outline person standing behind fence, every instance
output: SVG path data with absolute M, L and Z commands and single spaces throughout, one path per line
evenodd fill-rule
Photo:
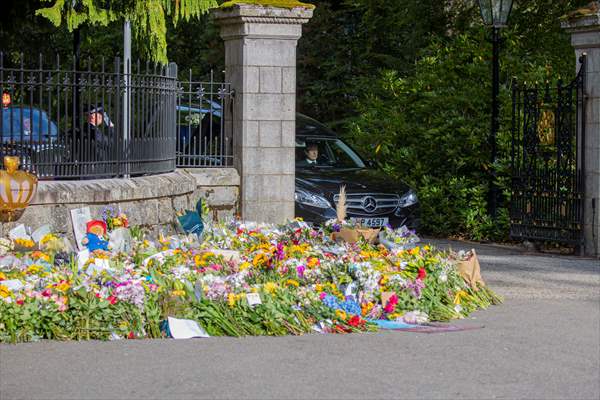
M 114 130 L 114 126 L 101 105 L 90 107 L 86 114 L 86 123 L 83 134 L 86 139 L 85 142 L 90 146 L 89 150 L 84 149 L 84 153 L 89 155 L 88 159 L 80 159 L 83 161 L 93 162 L 91 165 L 90 172 L 95 175 L 111 171 L 111 162 L 110 152 L 111 148 L 110 141 L 115 139 Z

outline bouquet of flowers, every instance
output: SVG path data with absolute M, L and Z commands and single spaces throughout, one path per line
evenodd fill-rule
M 405 225 L 397 229 L 393 229 L 387 225 L 379 234 L 379 242 L 389 249 L 401 250 L 405 250 L 413 248 L 419 243 L 420 239 L 413 230 L 409 230 Z

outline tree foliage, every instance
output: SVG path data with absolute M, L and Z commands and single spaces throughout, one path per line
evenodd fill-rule
M 105 26 L 114 21 L 121 20 L 130 20 L 132 24 L 132 29 L 139 48 L 151 60 L 163 63 L 167 63 L 167 43 L 166 39 L 167 25 L 166 17 L 171 17 L 172 21 L 176 25 L 180 19 L 188 20 L 193 17 L 198 17 L 217 4 L 216 0 L 79 0 L 75 1 L 65 0 L 42 0 L 53 5 L 38 9 L 36 14 L 46 18 L 57 27 L 64 23 L 70 32 L 85 24 Z
M 511 80 L 555 83 L 557 79 L 571 80 L 575 74 L 575 56 L 569 42 L 569 35 L 560 28 L 560 16 L 584 2 L 574 1 L 552 2 L 538 0 L 516 3 L 509 27 L 502 32 L 504 40 L 501 55 L 501 128 L 498 139 L 500 158 L 495 165 L 490 164 L 490 148 L 489 144 L 491 81 L 491 46 L 487 39 L 489 32 L 473 14 L 470 25 L 449 27 L 447 33 L 434 38 L 419 52 L 413 73 L 388 69 L 382 71 L 356 103 L 356 114 L 348 123 L 349 136 L 364 153 L 372 155 L 382 169 L 417 188 L 421 200 L 424 231 L 440 235 L 464 235 L 475 239 L 490 238 L 506 238 L 508 231 L 507 204 L 511 106 Z M 505 192 L 499 220 L 493 221 L 486 213 L 487 183 L 492 173 Z M 477 9 L 465 7 L 462 12 L 476 13 Z

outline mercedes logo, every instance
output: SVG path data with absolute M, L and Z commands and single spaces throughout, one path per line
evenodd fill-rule
M 375 198 L 371 196 L 365 196 L 362 201 L 362 206 L 364 210 L 370 213 L 376 210 L 377 206 L 377 203 Z

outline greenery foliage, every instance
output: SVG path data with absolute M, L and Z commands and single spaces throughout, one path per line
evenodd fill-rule
M 136 41 L 140 44 L 139 49 L 143 51 L 149 60 L 167 63 L 166 16 L 171 16 L 175 26 L 181 18 L 187 21 L 192 17 L 197 17 L 204 13 L 210 8 L 217 5 L 216 0 L 126 0 L 107 2 L 109 1 L 89 0 L 70 1 L 64 0 L 42 0 L 54 4 L 49 7 L 41 8 L 35 14 L 49 19 L 56 27 L 64 23 L 70 32 L 84 24 L 105 26 L 116 20 L 130 20 Z
M 464 236 L 474 239 L 506 239 L 508 234 L 508 173 L 511 114 L 511 80 L 554 84 L 557 78 L 573 79 L 575 70 L 575 59 L 568 35 L 560 27 L 560 17 L 581 2 L 573 1 L 556 2 L 533 1 L 516 3 L 509 27 L 503 31 L 504 41 L 501 56 L 501 128 L 498 139 L 500 157 L 495 166 L 491 164 L 489 146 L 491 79 L 491 46 L 486 40 L 488 31 L 473 14 L 470 24 L 464 27 L 448 25 L 446 34 L 431 39 L 428 45 L 418 52 L 413 72 L 384 68 L 374 77 L 365 77 L 364 91 L 354 103 L 355 115 L 346 117 L 349 138 L 366 154 L 373 157 L 381 169 L 417 187 L 422 206 L 423 230 L 431 234 Z M 495 222 L 487 214 L 487 183 L 492 175 L 503 190 L 502 207 Z

